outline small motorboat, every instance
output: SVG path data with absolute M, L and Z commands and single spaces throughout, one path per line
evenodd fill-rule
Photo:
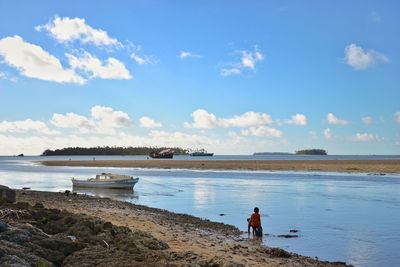
M 86 180 L 80 180 L 72 178 L 73 187 L 86 188 L 98 188 L 119 189 L 133 189 L 134 185 L 138 182 L 139 178 L 135 178 L 127 175 L 114 174 L 110 173 L 100 173 L 94 178 L 90 178 Z

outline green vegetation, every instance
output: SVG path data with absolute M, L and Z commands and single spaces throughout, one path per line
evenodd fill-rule
M 45 156 L 68 155 L 148 155 L 152 151 L 158 151 L 166 149 L 170 149 L 173 150 L 175 155 L 184 155 L 188 154 L 188 149 L 185 149 L 177 147 L 169 148 L 171 147 L 111 147 L 107 146 L 101 147 L 100 146 L 96 147 L 87 148 L 81 147 L 71 147 L 60 149 L 52 150 L 48 149 L 43 152 L 41 156 Z
M 327 151 L 322 149 L 304 149 L 306 150 L 302 150 L 296 151 L 297 156 L 298 155 L 327 155 Z

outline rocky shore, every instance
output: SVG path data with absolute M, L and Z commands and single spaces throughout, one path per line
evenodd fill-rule
M 167 211 L 103 198 L 92 197 L 84 195 L 17 190 L 17 204 L 1 203 L 0 210 L 0 266 L 197 266 L 335 266 L 346 266 L 340 262 L 325 262 L 287 252 L 281 249 L 260 246 L 260 240 L 246 237 L 234 226 L 213 222 L 188 215 L 171 213 Z
M 254 170 L 277 171 L 301 171 L 334 172 L 369 173 L 375 175 L 382 175 L 386 173 L 400 173 L 400 160 L 152 160 L 63 160 L 39 161 L 39 163 L 48 166 L 73 166 L 96 167 L 116 167 L 139 168 L 185 169 L 220 170 Z

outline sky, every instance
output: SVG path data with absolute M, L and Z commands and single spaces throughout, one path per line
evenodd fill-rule
M 176 146 L 193 149 L 203 148 L 217 154 L 251 154 L 255 152 L 293 152 L 300 149 L 317 148 L 326 149 L 329 154 L 400 154 L 400 16 L 400 3 L 396 1 L 214 1 L 163 1 L 159 0 L 133 1 L 0 1 L 0 155 L 39 155 L 45 150 L 67 147 L 120 146 Z

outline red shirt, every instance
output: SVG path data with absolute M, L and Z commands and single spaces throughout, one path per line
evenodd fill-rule
M 249 224 L 251 224 L 249 225 L 255 228 L 260 226 L 261 225 L 260 218 L 260 214 L 258 213 L 253 213 L 251 216 Z

